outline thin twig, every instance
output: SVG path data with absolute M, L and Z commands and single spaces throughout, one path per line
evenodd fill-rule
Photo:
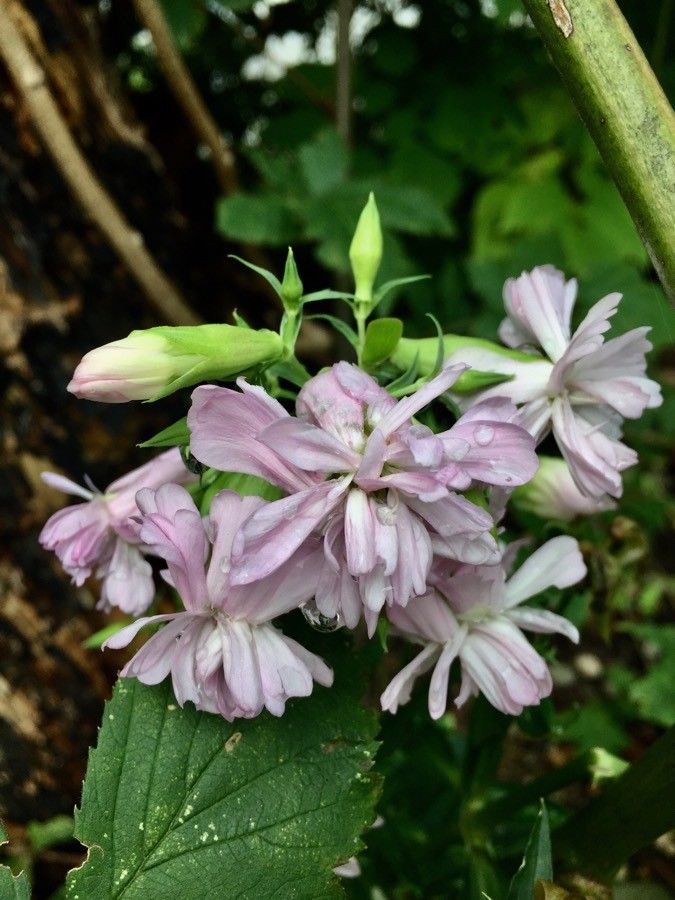
M 347 146 L 351 143 L 351 65 L 350 26 L 352 14 L 352 0 L 338 0 L 337 5 L 336 62 L 336 90 L 335 113 L 337 130 Z
M 70 189 L 87 214 L 98 226 L 108 239 L 159 313 L 169 322 L 177 324 L 194 324 L 200 320 L 183 300 L 178 291 L 145 248 L 142 235 L 129 224 L 111 197 L 99 182 L 71 135 L 47 86 L 44 72 L 31 53 L 13 19 L 8 4 L 3 0 L 0 4 L 0 56 L 4 61 L 37 131 Z
M 164 75 L 174 95 L 199 138 L 207 147 L 222 190 L 226 195 L 235 192 L 239 186 L 233 155 L 221 135 L 217 125 L 207 108 L 176 46 L 160 5 L 156 0 L 133 0 L 139 18 L 152 36 L 156 51 L 158 64 Z

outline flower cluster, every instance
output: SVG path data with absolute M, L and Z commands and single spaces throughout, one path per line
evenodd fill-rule
M 291 256 L 279 293 L 286 309 L 279 336 L 247 337 L 235 366 L 216 333 L 194 348 L 189 328 L 177 336 L 148 334 L 157 367 L 143 352 L 144 332 L 86 355 L 73 381 L 80 395 L 117 401 L 164 395 L 166 379 L 179 386 L 239 373 L 235 388 L 205 383 L 193 391 L 186 425 L 176 430 L 184 454 L 174 448 L 97 494 L 57 475 L 44 475 L 48 483 L 86 500 L 51 517 L 40 537 L 79 586 L 93 573 L 103 581 L 101 604 L 137 616 L 147 611 L 155 595 L 149 556 L 165 561 L 162 577 L 178 593 L 183 609 L 136 619 L 108 638 L 106 647 L 125 648 L 146 625 L 160 625 L 121 672 L 153 685 L 170 676 L 177 701 L 231 719 L 268 712 L 281 716 L 288 698 L 309 696 L 315 682 L 330 687 L 334 675 L 324 661 L 281 631 L 277 619 L 297 608 L 327 629 L 363 627 L 372 638 L 380 622 L 421 649 L 381 693 L 382 708 L 393 712 L 408 700 L 415 680 L 430 669 L 429 712 L 436 719 L 446 711 L 453 664 L 459 676 L 455 705 L 480 692 L 503 713 L 517 715 L 552 692 L 549 668 L 523 632 L 557 633 L 576 643 L 580 638 L 573 624 L 551 610 L 527 603 L 551 587 L 564 588 L 579 582 L 587 571 L 576 539 L 562 534 L 536 549 L 512 572 L 523 541 L 502 544 L 499 522 L 513 493 L 515 505 L 559 522 L 613 508 L 622 491 L 621 472 L 635 461 L 635 453 L 620 440 L 621 421 L 660 403 L 659 387 L 645 375 L 646 328 L 604 341 L 620 296 L 609 295 L 594 306 L 573 333 L 571 324 L 577 284 L 546 266 L 505 283 L 506 316 L 498 334 L 513 353 L 487 343 L 455 338 L 451 354 L 426 375 L 418 369 L 388 383 L 386 370 L 341 361 L 310 378 L 292 354 L 305 296 Z M 366 339 L 363 323 L 380 296 L 371 289 L 382 247 L 374 240 L 375 253 L 352 253 L 358 289 L 351 303 L 359 329 L 359 364 Z M 276 490 L 276 500 L 230 490 L 233 476 Z M 552 431 L 563 458 L 537 458 L 536 446 Z M 300 389 L 296 396 L 278 384 L 291 371 Z M 372 203 L 354 241 L 374 226 Z M 182 461 L 188 452 L 201 476 L 192 476 Z M 467 391 L 467 376 L 477 371 L 481 378 Z M 293 409 L 279 401 L 294 398 Z

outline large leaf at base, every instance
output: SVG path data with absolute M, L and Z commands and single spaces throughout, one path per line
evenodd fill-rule
M 29 900 L 31 894 L 28 878 L 25 872 L 21 872 L 19 875 L 15 876 L 10 868 L 4 865 L 0 865 L 0 900 Z M 4 828 L 0 822 L 0 845 L 6 843 L 8 839 Z
M 76 836 L 90 848 L 87 862 L 69 874 L 66 893 L 70 900 L 134 900 L 238 897 L 258 900 L 291 895 L 297 900 L 344 896 L 331 868 L 359 851 L 359 833 L 373 821 L 378 779 L 369 772 L 375 751 L 376 716 L 360 704 L 361 686 L 352 660 L 351 672 L 336 670 L 336 686 L 330 690 L 316 687 L 312 698 L 291 702 L 280 720 L 265 714 L 254 720 L 228 723 L 216 716 L 178 707 L 168 683 L 149 688 L 132 679 L 120 679 L 106 708 L 97 748 L 91 752 L 80 811 L 76 811 Z

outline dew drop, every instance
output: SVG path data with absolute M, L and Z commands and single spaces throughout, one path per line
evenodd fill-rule
M 310 600 L 301 607 L 301 611 L 305 619 L 312 628 L 323 633 L 331 633 L 336 631 L 344 626 L 342 617 L 339 613 L 332 617 L 326 616 L 319 611 L 314 600 Z
M 483 425 L 476 428 L 474 432 L 474 439 L 479 446 L 488 446 L 493 441 L 495 432 L 493 428 L 487 425 Z

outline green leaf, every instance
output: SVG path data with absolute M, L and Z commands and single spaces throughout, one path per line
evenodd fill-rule
M 400 376 L 386 385 L 388 391 L 395 395 L 398 391 L 406 388 L 413 384 L 417 380 L 419 368 L 419 353 L 412 358 L 410 364 Z
M 31 892 L 27 874 L 23 872 L 15 876 L 10 868 L 0 864 L 0 900 L 30 900 Z M 0 847 L 8 841 L 8 836 L 1 822 L 0 825 Z
M 397 278 L 387 281 L 376 290 L 374 296 L 374 305 L 376 305 L 391 291 L 398 287 L 429 279 L 433 276 L 426 274 L 420 275 Z
M 344 144 L 342 140 L 334 129 L 325 129 L 318 134 L 313 141 L 302 146 L 299 151 L 300 168 L 310 193 L 315 196 L 321 196 L 339 185 L 346 177 L 348 162 L 348 155 Z
M 52 846 L 67 843 L 73 839 L 74 821 L 71 816 L 59 815 L 42 822 L 32 821 L 27 824 L 26 828 L 33 850 L 37 853 Z
M 267 714 L 229 724 L 218 716 L 197 712 L 190 703 L 180 709 L 167 682 L 151 688 L 133 679 L 120 679 L 105 710 L 97 748 L 91 752 L 80 810 L 76 810 L 76 837 L 90 848 L 86 862 L 67 876 L 67 895 L 70 900 L 144 900 L 156 896 L 168 900 L 185 900 L 186 896 L 235 897 L 262 900 L 288 895 L 290 884 L 295 899 L 342 897 L 342 890 L 331 869 L 360 850 L 359 833 L 373 821 L 378 780 L 370 771 L 375 751 L 376 716 L 360 703 L 363 686 L 352 651 L 343 649 L 335 686 L 330 691 L 316 686 L 312 697 L 289 703 L 285 715 L 278 719 Z
M 320 301 L 332 299 L 342 299 L 351 302 L 354 298 L 354 294 L 328 289 L 318 291 L 302 296 L 302 302 L 304 303 Z
M 507 900 L 531 900 L 535 895 L 535 884 L 541 880 L 551 881 L 553 877 L 552 854 L 550 832 L 548 817 L 545 805 L 542 799 L 540 810 L 528 841 L 523 860 L 519 869 L 512 880 Z
M 306 320 L 317 319 L 327 321 L 337 331 L 355 348 L 358 344 L 358 337 L 355 331 L 346 323 L 337 317 L 327 314 L 316 314 L 304 317 Z
M 161 0 L 161 4 L 167 23 L 178 46 L 183 51 L 187 51 L 196 43 L 202 34 L 207 24 L 207 12 L 205 4 L 191 0 Z
M 278 278 L 271 272 L 263 267 L 254 264 L 234 254 L 229 254 L 229 258 L 234 259 L 263 277 L 273 288 L 279 297 L 281 296 L 282 285 Z
M 164 429 L 149 439 L 137 445 L 142 448 L 149 448 L 168 447 L 183 446 L 189 444 L 190 434 L 187 425 L 187 417 L 183 418 Z
M 216 228 L 222 234 L 235 240 L 251 243 L 258 243 L 276 246 L 283 246 L 294 242 L 297 236 L 297 230 L 293 219 L 285 203 L 277 195 L 248 195 L 240 193 L 219 199 L 216 209 Z
M 628 632 L 651 648 L 649 667 L 647 673 L 642 677 L 633 677 L 628 688 L 629 699 L 634 703 L 641 717 L 665 727 L 675 726 L 675 696 L 673 696 L 672 686 L 675 679 L 675 625 L 657 625 L 625 623 L 621 630 Z
M 396 318 L 380 318 L 370 322 L 367 327 L 361 362 L 365 368 L 372 368 L 388 359 L 396 347 L 402 335 L 403 329 L 403 324 L 401 320 Z

